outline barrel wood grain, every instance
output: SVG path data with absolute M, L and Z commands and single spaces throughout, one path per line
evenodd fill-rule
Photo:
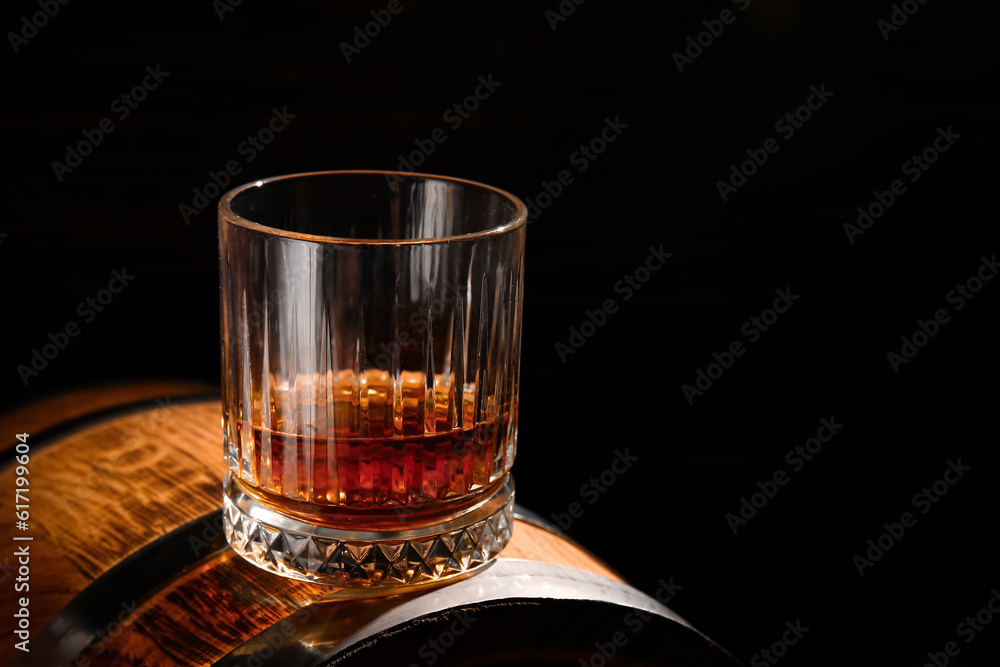
M 219 506 L 221 480 L 225 470 L 219 433 L 221 408 L 217 400 L 157 408 L 118 417 L 72 433 L 30 455 L 30 530 L 19 531 L 6 519 L 0 529 L 0 541 L 10 545 L 14 534 L 34 537 L 30 544 L 32 578 L 29 589 L 32 633 L 36 633 L 78 593 L 121 560 L 158 537 Z M 11 585 L 0 587 L 0 609 L 13 608 L 17 594 Z M 8 466 L 0 472 L 0 487 L 14 489 L 15 466 Z M 0 495 L 0 513 L 7 518 L 13 514 L 14 495 Z M 12 638 L 14 625 L 11 613 L 0 617 L 0 634 Z M 12 659 L 16 651 L 11 641 L 0 644 L 0 659 Z
M 0 415 L 0 449 L 5 449 L 16 444 L 15 434 L 24 432 L 34 434 L 82 416 L 93 414 L 98 411 L 140 401 L 197 395 L 218 395 L 219 387 L 201 382 L 165 380 L 96 386 L 64 392 L 29 403 Z
M 31 630 L 34 636 L 89 584 L 142 547 L 221 506 L 221 482 L 226 470 L 222 451 L 219 401 L 213 399 L 125 414 L 74 431 L 31 454 L 31 529 L 23 534 L 6 521 L 0 528 L 0 539 L 10 544 L 14 533 L 31 536 Z M 128 632 L 93 643 L 88 656 L 92 664 L 210 664 L 268 627 L 312 603 L 330 597 L 346 607 L 344 617 L 362 620 L 394 596 L 362 600 L 333 588 L 282 578 L 255 568 L 227 549 L 214 550 L 195 566 L 171 580 L 161 583 L 139 600 L 121 600 L 123 610 L 138 607 L 127 615 Z M 511 540 L 500 557 L 533 560 L 576 568 L 620 580 L 614 572 L 580 547 L 546 529 L 518 519 Z M 15 605 L 13 586 L 0 586 L 0 607 L 7 610 Z M 19 653 L 10 641 L 0 644 L 0 659 L 9 662 Z M 0 633 L 11 638 L 14 627 L 11 613 L 0 616 Z M 13 488 L 14 466 L 0 470 L 0 485 Z M 13 510 L 13 496 L 0 496 L 0 512 L 9 517 Z M 192 550 L 207 547 L 207 542 L 195 541 Z

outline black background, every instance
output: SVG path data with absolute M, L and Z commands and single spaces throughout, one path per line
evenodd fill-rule
M 669 605 L 747 664 L 798 618 L 810 630 L 780 664 L 922 664 L 949 640 L 962 646 L 952 665 L 996 665 L 998 627 L 988 626 L 966 645 L 955 625 L 984 606 L 1000 579 L 997 561 L 997 281 L 990 282 L 959 311 L 945 297 L 999 250 L 993 203 L 997 175 L 996 54 L 997 7 L 930 0 L 885 41 L 876 22 L 892 13 L 891 3 L 752 0 L 744 13 L 734 3 L 583 3 L 553 30 L 545 14 L 557 1 L 439 5 L 413 0 L 348 64 L 340 48 L 385 2 L 244 2 L 220 18 L 211 1 L 93 5 L 77 0 L 66 5 L 16 53 L 5 39 L 4 189 L 0 247 L 5 303 L 2 385 L 5 409 L 75 386 L 116 379 L 174 377 L 219 381 L 217 228 L 211 205 L 186 223 L 178 208 L 233 158 L 245 167 L 235 181 L 320 169 L 392 169 L 438 126 L 449 134 L 420 170 L 483 181 L 532 200 L 564 168 L 576 178 L 532 223 L 528 233 L 517 481 L 519 502 L 547 517 L 579 501 L 586 511 L 567 531 L 649 594 L 670 577 L 683 587 Z M 801 298 L 691 406 L 680 389 L 740 335 L 741 325 L 770 306 L 779 287 Z M 774 124 L 822 84 L 834 95 L 724 203 L 715 184 L 775 132 Z M 123 267 L 136 279 L 25 387 L 17 370 L 98 291 Z M 905 180 L 907 191 L 853 245 L 842 228 L 895 179 Z M 940 307 L 952 317 L 916 356 L 895 373 L 886 356 Z M 734 536 L 725 517 L 780 468 L 791 480 Z M 620 309 L 563 364 L 554 347 L 607 298 L 616 298 Z M 852 560 L 908 509 L 918 521 L 862 578 Z M 734 22 L 680 73 L 671 57 L 727 6 L 736 12 Z M 972 469 L 926 515 L 915 511 L 910 499 L 959 458 Z M 117 128 L 59 183 L 51 165 L 109 115 Z M 125 120 L 115 118 L 110 104 L 157 64 L 170 75 Z M 579 490 L 625 447 L 640 460 L 591 505 Z M 824 416 L 845 426 L 800 472 L 792 472 L 784 454 L 814 435 Z M 266 124 L 276 106 L 296 117 L 250 164 L 236 152 L 240 142 Z M 662 244 L 674 257 L 626 302 L 613 286 Z M 961 136 L 918 181 L 910 183 L 901 164 L 932 144 L 940 126 Z M 473 92 L 481 74 L 502 84 L 456 131 L 441 114 Z M 629 127 L 581 173 L 569 156 L 598 135 L 609 116 Z M 38 6 L 21 0 L 4 4 L 3 32 L 15 31 Z

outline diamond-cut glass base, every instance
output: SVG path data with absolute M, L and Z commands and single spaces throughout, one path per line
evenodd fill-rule
M 350 531 L 312 525 L 276 512 L 246 494 L 227 476 L 224 485 L 224 529 L 227 540 L 239 555 L 259 567 L 284 576 L 316 583 L 348 587 L 384 587 L 431 583 L 468 573 L 492 560 L 509 541 L 513 525 L 514 486 L 510 475 L 494 495 L 467 513 L 432 526 L 381 532 Z

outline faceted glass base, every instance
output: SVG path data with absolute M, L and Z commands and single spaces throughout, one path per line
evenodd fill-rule
M 493 495 L 466 512 L 434 525 L 375 532 L 338 529 L 314 525 L 277 513 L 246 493 L 227 475 L 224 485 L 224 530 L 228 542 L 242 557 L 261 568 L 291 578 L 343 587 L 386 587 L 431 583 L 465 574 L 491 561 L 509 541 L 513 525 L 514 485 L 510 475 Z

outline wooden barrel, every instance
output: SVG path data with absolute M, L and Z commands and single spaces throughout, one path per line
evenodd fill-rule
M 733 665 L 739 663 L 659 602 L 629 586 L 604 563 L 524 510 L 518 510 L 511 541 L 496 562 L 476 574 L 441 585 L 384 593 L 334 588 L 283 578 L 255 568 L 231 551 L 222 535 L 221 484 L 225 471 L 220 432 L 218 389 L 191 383 L 147 383 L 82 391 L 41 402 L 0 418 L 0 486 L 11 491 L 0 495 L 3 540 L 8 556 L 0 557 L 0 637 L 0 659 L 4 664 L 97 666 L 102 665 L 394 665 L 605 664 L 611 655 L 629 665 Z M 26 512 L 24 524 L 7 520 L 14 512 Z

